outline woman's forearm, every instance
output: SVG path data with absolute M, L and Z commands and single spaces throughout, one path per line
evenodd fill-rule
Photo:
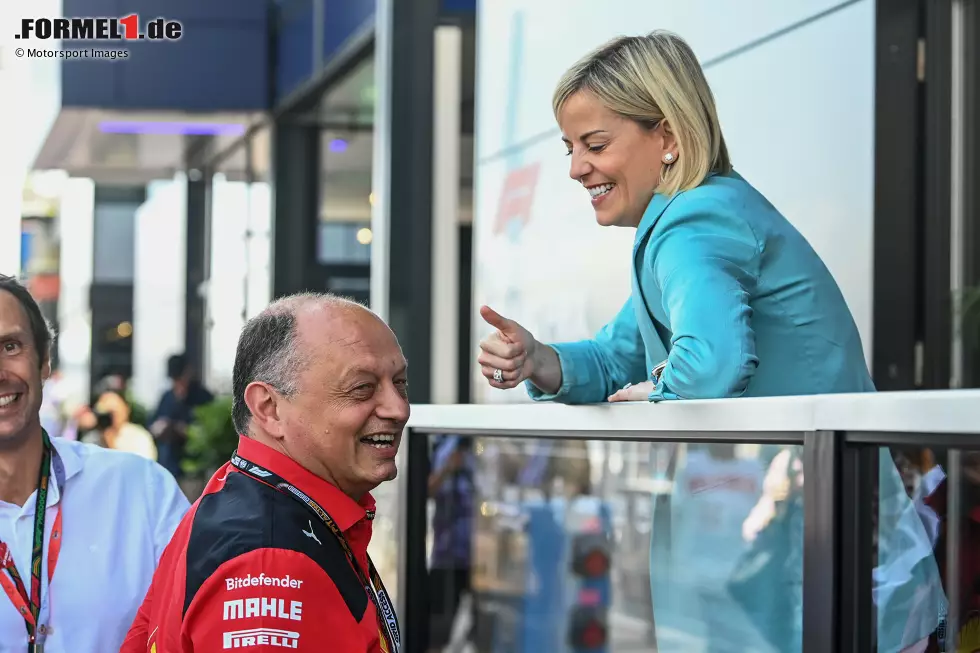
M 554 348 L 536 341 L 530 355 L 532 364 L 531 375 L 528 377 L 532 384 L 546 394 L 556 394 L 562 386 L 562 372 L 560 360 Z
M 533 346 L 528 349 L 530 364 L 527 377 L 534 390 L 545 396 L 537 396 L 535 392 L 530 393 L 535 400 L 549 399 L 569 404 L 602 403 L 626 383 L 639 381 L 647 376 L 644 345 L 637 326 L 631 298 L 629 299 L 614 319 L 601 328 L 593 339 L 547 345 L 535 340 Z

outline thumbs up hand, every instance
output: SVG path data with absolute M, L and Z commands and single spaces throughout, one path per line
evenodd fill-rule
M 538 343 L 530 333 L 518 323 L 500 315 L 488 306 L 483 306 L 480 310 L 481 317 L 496 330 L 480 343 L 480 353 L 478 359 L 482 372 L 492 387 L 503 389 L 514 388 L 533 374 L 533 353 Z

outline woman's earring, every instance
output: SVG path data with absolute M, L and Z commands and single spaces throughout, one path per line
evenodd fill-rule
M 665 154 L 664 159 L 665 163 L 672 163 L 674 159 L 674 155 L 673 154 L 669 152 Z

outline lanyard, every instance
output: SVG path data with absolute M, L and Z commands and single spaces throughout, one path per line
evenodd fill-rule
M 5 569 L 10 576 L 0 573 L 0 585 L 25 622 L 29 638 L 28 653 L 35 653 L 39 650 L 37 646 L 37 624 L 42 606 L 41 587 L 41 571 L 43 556 L 47 498 L 51 473 L 53 466 L 60 497 L 64 491 L 65 475 L 63 462 L 51 443 L 47 433 L 42 431 L 44 447 L 36 494 L 31 565 L 31 585 L 29 594 L 13 560 L 12 553 L 7 545 L 0 541 L 0 568 Z M 62 537 L 62 514 L 60 508 L 56 506 L 54 523 L 51 534 L 47 570 L 49 588 L 60 552 Z M 44 634 L 42 626 L 42 639 Z
M 386 653 L 398 653 L 400 646 L 400 634 L 397 617 L 392 603 L 384 585 L 372 561 L 368 555 L 368 576 L 364 573 L 343 533 L 330 515 L 317 503 L 305 493 L 278 475 L 243 458 L 236 452 L 231 459 L 232 464 L 245 475 L 270 486 L 303 502 L 324 523 L 340 544 L 348 560 L 368 594 L 376 610 L 379 623 L 385 625 L 382 634 L 382 650 Z

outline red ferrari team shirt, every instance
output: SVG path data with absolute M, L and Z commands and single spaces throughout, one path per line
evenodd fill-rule
M 148 592 L 120 653 L 209 653 L 241 649 L 243 653 L 277 653 L 281 651 L 357 653 L 389 653 L 379 627 L 376 610 L 336 537 L 305 505 L 286 494 L 241 472 L 228 462 L 209 482 L 203 494 L 184 518 L 163 555 Z M 367 494 L 359 503 L 282 454 L 246 437 L 240 438 L 239 455 L 273 472 L 309 495 L 326 510 L 342 530 L 362 570 L 368 570 L 367 552 L 375 501 Z

